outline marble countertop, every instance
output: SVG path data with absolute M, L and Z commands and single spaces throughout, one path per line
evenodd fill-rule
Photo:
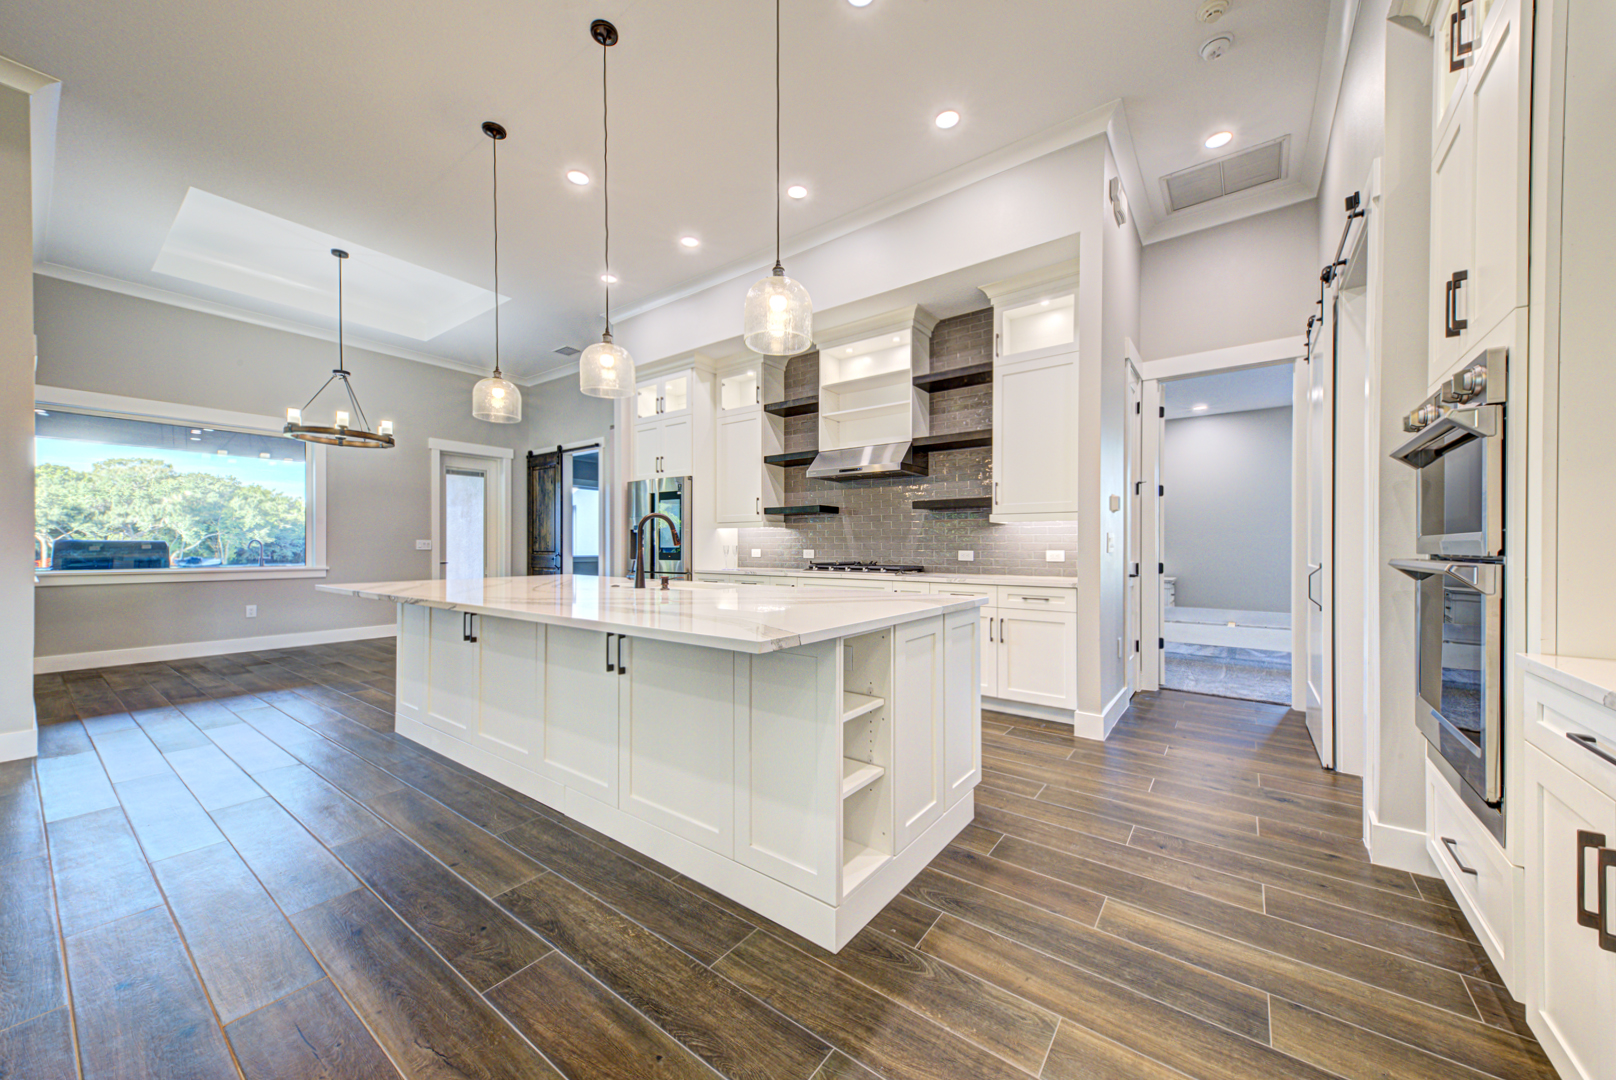
M 872 578 L 884 580 L 920 581 L 929 583 L 1001 585 L 1029 587 L 1077 588 L 1078 582 L 1075 576 L 1006 575 L 984 574 L 956 574 L 925 572 L 896 574 L 890 573 L 855 574 L 846 572 L 772 568 L 726 568 L 714 570 L 697 570 L 698 575 L 731 575 L 747 577 L 767 577 L 774 576 L 823 578 L 827 580 Z
M 987 598 L 865 591 L 857 593 L 831 588 L 754 586 L 742 589 L 718 583 L 676 582 L 665 592 L 651 585 L 637 591 L 628 580 L 562 575 L 554 576 L 316 585 L 319 591 L 525 621 L 603 631 L 749 653 L 768 653 L 982 606 Z
M 1519 653 L 1524 669 L 1571 692 L 1600 704 L 1609 709 L 1616 710 L 1616 660 Z

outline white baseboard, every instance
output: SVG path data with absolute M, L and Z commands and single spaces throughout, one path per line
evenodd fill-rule
M 1099 713 L 1091 713 L 1078 710 L 1074 724 L 1074 734 L 1079 737 L 1100 741 L 1104 741 L 1126 710 L 1131 700 L 1132 690 L 1124 684 Z
M 30 726 L 26 729 L 10 732 L 0 733 L 0 762 L 37 757 L 37 729 L 30 715 Z
M 1368 831 L 1368 849 L 1373 863 L 1429 876 L 1438 876 L 1438 870 L 1427 851 L 1427 837 L 1425 831 L 1382 823 L 1371 812 L 1366 814 Z
M 982 707 L 984 711 L 998 712 L 1038 720 L 1073 725 L 1076 717 L 1082 715 L 1074 711 L 1048 706 L 1018 702 L 998 698 L 983 696 Z
M 396 623 L 382 625 L 332 629 L 242 638 L 187 642 L 123 649 L 35 657 L 34 669 L 37 674 L 183 659 L 391 637 L 396 636 Z

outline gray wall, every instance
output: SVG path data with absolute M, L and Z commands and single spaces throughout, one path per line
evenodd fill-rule
M 1163 460 L 1165 557 L 1166 573 L 1177 577 L 1176 603 L 1180 606 L 1275 612 L 1290 612 L 1291 469 L 1292 465 L 1291 408 L 1279 408 L 1167 420 Z
M 331 343 L 49 278 L 36 277 L 34 316 L 39 345 L 39 384 L 272 416 L 303 402 L 329 373 L 336 350 Z M 350 348 L 349 366 L 368 414 L 394 419 L 399 445 L 388 451 L 330 449 L 328 454 L 327 545 L 330 583 L 430 578 L 432 553 L 415 551 L 414 540 L 430 537 L 431 458 L 426 441 L 432 437 L 513 448 L 513 571 L 525 567 L 525 477 L 521 460 L 540 424 L 492 425 L 470 417 L 470 394 L 476 375 Z M 35 588 L 36 653 L 41 656 L 385 624 L 393 620 L 393 610 L 380 603 L 316 593 L 314 579 L 281 581 L 196 582 Z M 570 412 L 564 396 L 584 400 L 575 387 L 559 380 L 524 393 L 525 404 L 539 417 Z M 257 619 L 243 617 L 247 604 L 258 605 Z
M 33 755 L 35 745 L 30 642 L 33 638 L 32 579 L 33 484 L 32 407 L 32 210 L 30 164 L 30 100 L 28 95 L 0 85 L 0 548 L 6 560 L 0 574 L 0 605 L 8 612 L 0 636 L 0 760 Z
M 1185 236 L 1155 243 L 1143 249 L 1140 279 L 1142 339 L 1137 343 L 1148 361 L 1301 335 L 1318 293 L 1318 202 L 1308 201 Z

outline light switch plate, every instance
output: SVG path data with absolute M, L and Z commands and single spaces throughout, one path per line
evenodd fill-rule
M 1118 512 L 1121 508 L 1121 496 L 1112 493 L 1109 498 L 1109 504 L 1111 512 Z
M 975 552 L 971 550 L 961 550 L 957 552 L 958 561 L 967 562 L 975 561 Z
M 802 549 L 802 558 L 807 559 L 813 559 L 815 556 L 815 549 Z
M 1045 557 L 1047 562 L 1064 562 L 1066 554 L 1064 550 L 1046 550 Z
M 751 557 L 756 558 L 760 558 L 762 554 L 761 549 L 750 549 Z
M 1106 535 L 1106 544 L 1105 549 L 1107 553 L 1113 553 L 1115 550 L 1115 534 L 1108 532 Z
M 258 613 L 257 605 L 245 605 L 245 618 L 256 618 Z
M 415 549 L 419 551 L 428 551 L 432 550 L 432 541 L 429 539 L 417 539 L 415 542 Z

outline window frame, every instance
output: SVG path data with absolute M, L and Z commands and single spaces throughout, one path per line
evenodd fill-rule
M 328 572 L 326 534 L 327 446 L 306 442 L 305 509 L 306 558 L 304 565 L 173 568 L 142 570 L 68 570 L 35 572 L 35 586 L 69 586 L 326 578 Z M 190 425 L 235 430 L 258 435 L 281 435 L 284 422 L 274 417 L 43 385 L 35 387 L 35 407 L 175 425 Z

